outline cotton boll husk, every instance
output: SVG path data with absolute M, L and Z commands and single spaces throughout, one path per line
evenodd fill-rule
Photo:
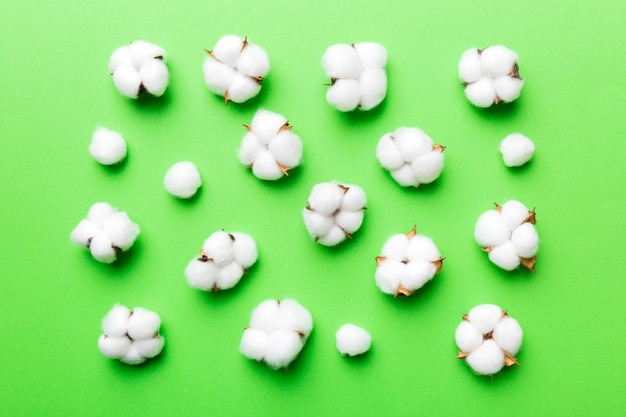
M 95 259 L 101 262 L 106 263 L 112 263 L 116 258 L 116 252 L 113 247 L 113 243 L 106 233 L 100 232 L 93 237 L 90 242 L 89 248 L 92 255 Z
M 166 60 L 166 53 L 164 49 L 157 45 L 146 41 L 139 40 L 132 42 L 129 46 L 129 51 L 133 61 L 133 65 L 138 69 L 151 60 Z
M 355 110 L 359 104 L 361 99 L 360 86 L 358 81 L 354 79 L 339 79 L 326 91 L 326 98 L 329 104 L 330 104 L 338 110 L 345 112 Z
M 440 259 L 441 257 L 440 253 L 437 247 L 431 239 L 423 235 L 416 235 L 408 241 L 407 254 L 409 260 L 414 261 L 421 260 L 429 263 Z
M 154 59 L 144 63 L 139 71 L 139 76 L 145 89 L 151 94 L 156 97 L 163 95 L 169 83 L 169 73 L 166 65 L 162 60 Z
M 124 356 L 128 353 L 131 348 L 131 342 L 126 336 L 116 337 L 101 335 L 98 340 L 98 347 L 103 355 L 113 359 L 117 359 Z
M 117 90 L 124 96 L 130 98 L 137 98 L 139 93 L 141 82 L 140 76 L 137 70 L 130 64 L 122 64 L 116 68 L 112 75 L 114 84 Z
M 322 58 L 322 66 L 328 77 L 335 79 L 357 79 L 362 70 L 362 65 L 356 50 L 352 46 L 345 44 L 336 44 L 327 48 Z
M 483 375 L 489 375 L 494 374 L 501 370 L 504 365 L 504 353 L 500 347 L 492 340 L 486 340 L 466 357 L 466 360 L 470 367 L 477 373 Z
M 490 106 L 494 103 L 496 96 L 495 88 L 492 79 L 487 77 L 483 77 L 477 81 L 467 85 L 464 91 L 466 96 L 470 102 L 479 107 L 485 108 Z
M 305 208 L 302 213 L 305 224 L 306 229 L 313 237 L 317 237 L 322 236 L 327 234 L 334 225 L 334 220 L 332 216 L 326 216 Z
M 240 73 L 236 73 L 228 90 L 228 93 L 230 100 L 236 103 L 242 103 L 254 97 L 259 93 L 261 86 L 256 80 Z
M 250 327 L 245 329 L 240 342 L 239 351 L 246 357 L 260 361 L 264 358 L 270 347 L 270 335 L 264 331 Z
M 332 181 L 331 182 L 319 183 L 313 187 L 308 200 L 309 207 L 322 215 L 332 215 L 340 206 L 344 195 L 343 191 L 336 182 Z
M 411 163 L 411 168 L 414 176 L 420 183 L 427 184 L 432 182 L 439 177 L 444 165 L 444 159 L 443 152 L 436 151 L 432 151 L 428 153 L 420 156 Z
M 401 280 L 401 283 L 404 288 L 411 290 L 416 290 L 422 287 L 427 282 L 435 276 L 436 272 L 436 267 L 433 263 L 420 260 L 407 263 L 404 269 L 404 274 Z
M 303 346 L 300 336 L 294 331 L 275 330 L 270 334 L 269 347 L 263 360 L 274 369 L 285 367 L 296 358 Z
M 504 223 L 510 231 L 512 231 L 521 224 L 527 217 L 529 213 L 528 209 L 525 205 L 520 202 L 516 200 L 509 200 L 502 205 L 500 209 L 500 214 L 502 217 Z
M 347 184 L 343 186 L 347 188 L 347 190 L 343 195 L 340 207 L 341 210 L 352 211 L 363 210 L 367 202 L 366 194 L 362 188 L 356 185 L 352 184 Z
M 238 158 L 241 163 L 246 166 L 252 166 L 258 154 L 265 150 L 264 146 L 253 132 L 247 132 L 244 136 L 238 152 Z
M 468 353 L 473 351 L 480 346 L 483 342 L 483 335 L 474 325 L 467 321 L 463 320 L 456 329 L 455 334 L 455 340 L 458 347 L 462 352 Z
M 102 127 L 100 127 L 94 131 L 89 148 L 90 155 L 100 163 L 104 165 L 109 165 L 114 164 L 122 160 L 126 155 L 127 150 L 126 143 L 120 133 L 112 131 Z
M 363 221 L 364 215 L 364 211 L 339 211 L 335 216 L 335 223 L 347 233 L 353 233 L 359 229 Z
M 531 159 L 535 150 L 535 145 L 529 138 L 519 133 L 513 133 L 504 138 L 500 144 L 500 148 L 499 149 L 502 155 L 505 165 L 511 167 L 523 165 Z
M 133 61 L 130 53 L 130 49 L 127 45 L 118 48 L 114 50 L 110 58 L 109 63 L 109 70 L 112 74 L 121 64 L 128 64 L 132 65 Z
M 407 236 L 403 234 L 395 234 L 388 239 L 384 244 L 381 251 L 381 256 L 399 261 L 408 260 L 408 254 L 409 240 Z
M 495 91 L 497 95 L 502 101 L 507 102 L 511 102 L 519 97 L 524 83 L 523 79 L 514 77 L 506 76 L 502 76 L 494 79 L 494 85 Z
M 398 149 L 403 156 L 405 162 L 410 163 L 419 156 L 426 154 L 432 151 L 433 147 L 433 142 L 421 129 L 415 128 L 401 127 L 394 130 L 394 141 Z
M 401 185 L 406 187 L 411 186 L 417 187 L 421 183 L 415 178 L 410 164 L 404 164 L 401 168 L 391 171 L 390 172 L 391 176 Z
M 114 245 L 124 251 L 128 250 L 133 244 L 140 231 L 139 226 L 131 221 L 126 212 L 119 212 L 112 215 L 103 225 L 103 230 L 108 236 Z
M 229 289 L 235 286 L 240 280 L 243 275 L 244 271 L 242 266 L 235 261 L 233 261 L 226 265 L 219 268 L 217 274 L 216 286 L 220 289 L 223 290 Z
M 513 232 L 511 238 L 511 243 L 515 252 L 519 257 L 526 258 L 531 258 L 537 254 L 539 239 L 535 226 L 528 222 L 526 222 L 516 228 Z
M 236 72 L 234 68 L 216 60 L 210 56 L 205 59 L 203 66 L 204 81 L 210 91 L 223 97 L 233 82 Z
M 217 231 L 207 238 L 204 243 L 202 248 L 205 255 L 211 259 L 218 266 L 226 265 L 234 259 L 233 242 L 229 234 L 223 231 Z
M 521 346 L 523 335 L 522 329 L 518 322 L 513 318 L 508 316 L 501 319 L 495 327 L 493 333 L 493 339 L 498 345 L 512 356 L 516 354 Z
M 258 46 L 259 45 L 249 43 L 242 51 L 239 57 L 236 65 L 237 71 L 245 75 L 253 77 L 262 77 L 266 76 L 270 69 L 269 58 L 265 50 Z
M 406 162 L 402 154 L 396 145 L 391 133 L 388 133 L 382 136 L 377 145 L 376 150 L 376 157 L 382 167 L 388 170 L 394 170 L 403 166 Z
M 279 309 L 279 302 L 273 299 L 269 299 L 262 302 L 253 310 L 250 322 L 250 327 L 267 332 L 271 332 L 277 328 Z
M 113 307 L 102 320 L 102 329 L 105 335 L 113 337 L 122 337 L 128 332 L 128 322 L 130 314 L 130 310 L 126 307 L 116 303 Z
M 472 325 L 482 334 L 487 334 L 493 330 L 502 317 L 503 313 L 502 309 L 498 306 L 493 304 L 481 304 L 471 309 L 467 315 L 467 318 Z
M 213 262 L 202 262 L 195 258 L 194 257 L 187 265 L 184 272 L 186 278 L 189 285 L 192 287 L 207 291 L 211 290 L 214 286 L 217 280 L 218 268 Z
M 139 307 L 135 307 L 132 312 L 128 320 L 128 336 L 134 339 L 146 339 L 154 337 L 157 333 L 161 324 L 161 319 L 156 313 Z
M 362 328 L 348 323 L 340 327 L 336 333 L 336 346 L 341 354 L 352 356 L 362 354 L 370 349 L 372 337 L 368 332 Z
M 268 150 L 276 161 L 284 167 L 291 168 L 298 166 L 301 160 L 303 147 L 302 142 L 299 137 L 290 131 L 288 130 L 280 133 L 269 143 Z
M 480 56 L 481 60 L 481 65 L 484 73 L 492 77 L 504 76 L 510 74 L 518 58 L 517 54 L 513 51 L 501 45 L 495 45 L 487 48 L 483 50 Z
M 280 329 L 295 331 L 302 333 L 305 338 L 309 336 L 313 327 L 313 322 L 311 314 L 300 304 L 296 301 L 291 299 L 285 299 L 281 301 L 278 311 L 277 323 Z
M 386 95 L 387 87 L 387 77 L 384 69 L 368 69 L 363 72 L 359 78 L 360 94 L 360 110 L 369 110 L 375 107 L 382 102 Z
M 70 235 L 71 241 L 76 245 L 82 247 L 88 247 L 89 245 L 90 239 L 101 231 L 101 227 L 92 221 L 87 219 L 82 219 L 78 224 L 72 231 Z
M 501 268 L 509 271 L 513 270 L 519 266 L 520 262 L 520 257 L 516 252 L 510 240 L 492 248 L 488 255 L 489 259 L 496 265 Z
M 361 62 L 363 69 L 380 68 L 385 67 L 387 62 L 387 51 L 381 44 L 373 42 L 363 42 L 354 44 L 354 48 Z
M 237 67 L 237 62 L 240 56 L 242 48 L 244 44 L 244 39 L 239 36 L 233 35 L 224 35 L 217 42 L 212 52 L 216 59 L 232 67 Z
M 478 219 L 475 227 L 474 236 L 477 243 L 482 246 L 487 247 L 496 246 L 505 242 L 510 238 L 510 229 L 508 228 L 499 212 L 495 210 L 489 210 L 481 215 Z
M 381 291 L 388 294 L 395 294 L 400 284 L 402 278 L 404 277 L 406 265 L 399 261 L 388 258 L 378 265 L 375 274 L 375 282 Z
M 340 243 L 346 239 L 345 231 L 335 224 L 326 234 L 322 236 L 318 236 L 317 242 L 323 245 L 328 246 L 334 246 Z
M 140 355 L 145 358 L 152 358 L 158 355 L 162 350 L 164 346 L 164 338 L 161 336 L 143 340 L 136 340 L 133 342 L 133 346 Z
M 86 217 L 87 219 L 92 221 L 98 225 L 102 226 L 106 220 L 118 210 L 114 208 L 108 203 L 104 202 L 99 202 L 93 204 L 90 208 Z
M 192 162 L 186 161 L 182 161 L 176 163 L 168 169 L 164 178 L 164 186 L 169 193 L 180 198 L 190 198 L 196 193 L 202 182 L 198 171 L 196 167 Z
M 252 171 L 255 176 L 260 179 L 267 180 L 276 180 L 280 178 L 284 175 L 280 169 L 276 161 L 269 150 L 262 150 L 258 155 L 252 166 Z
M 233 232 L 232 234 L 235 238 L 235 242 L 233 244 L 234 256 L 234 260 L 244 268 L 248 268 L 255 263 L 258 257 L 258 252 L 256 244 L 253 238 L 249 234 Z
M 119 359 L 120 361 L 130 365 L 137 365 L 142 363 L 145 362 L 145 358 L 138 351 L 133 344 L 130 349 L 128 353 Z
M 477 48 L 470 48 L 463 53 L 458 66 L 458 70 L 459 76 L 464 82 L 471 83 L 476 81 L 481 78 L 482 74 L 482 69 L 481 64 L 480 55 Z

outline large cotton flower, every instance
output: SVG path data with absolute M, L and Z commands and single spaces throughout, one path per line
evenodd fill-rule
M 128 45 L 116 49 L 110 58 L 109 66 L 115 86 L 121 95 L 131 98 L 136 98 L 140 95 L 146 93 L 157 97 L 163 95 L 169 83 L 169 72 L 165 63 L 166 59 L 165 50 L 159 46 L 142 40 L 137 40 Z

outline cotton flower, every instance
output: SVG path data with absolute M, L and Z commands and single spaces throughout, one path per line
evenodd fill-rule
M 495 264 L 501 268 L 509 271 L 517 268 L 520 264 L 534 272 L 539 239 L 535 226 L 536 221 L 535 210 L 530 211 L 521 203 L 515 200 L 510 200 L 502 205 L 496 204 L 496 208 L 483 213 L 479 218 L 475 227 L 474 236 L 478 244 L 482 246 L 482 250 L 488 253 L 489 259 Z
M 390 172 L 392 177 L 401 185 L 406 187 L 411 186 L 417 187 L 421 184 L 426 184 L 432 182 L 439 177 L 444 165 L 444 146 L 433 143 L 432 139 L 421 130 L 417 128 L 400 127 L 395 130 L 382 136 L 377 145 L 376 156 L 382 167 Z
M 390 237 L 383 246 L 381 255 L 376 258 L 377 267 L 375 275 L 376 284 L 382 292 L 396 296 L 401 295 L 409 296 L 441 271 L 444 259 L 440 255 L 439 250 L 431 239 L 423 235 L 416 235 L 416 226 L 406 234 L 397 234 Z
M 88 212 L 87 217 L 79 222 L 77 226 L 72 230 L 70 237 L 73 243 L 78 246 L 88 248 L 95 259 L 104 263 L 111 263 L 116 260 L 118 252 L 128 250 L 133 244 L 140 231 L 139 226 L 130 220 L 126 212 L 121 212 L 114 208 L 109 204 L 104 202 L 100 202 L 92 205 Z
M 109 130 L 103 127 L 99 127 L 94 131 L 89 148 L 89 152 L 96 161 L 104 165 L 112 165 L 119 162 L 125 158 L 127 151 L 126 142 L 120 133 Z
M 458 67 L 459 75 L 465 88 L 465 94 L 469 101 L 479 107 L 487 107 L 502 101 L 508 103 L 519 97 L 524 81 L 520 76 L 517 62 L 518 56 L 515 52 L 501 45 L 497 45 L 482 49 L 470 48 L 462 54 Z
M 370 334 L 362 328 L 348 323 L 340 327 L 336 333 L 336 347 L 342 355 L 353 356 L 365 353 L 370 349 L 372 339 Z
M 176 163 L 168 169 L 164 178 L 164 186 L 169 193 L 177 197 L 184 199 L 192 197 L 196 192 L 202 183 L 199 172 L 194 164 L 188 161 L 182 161 Z
M 112 75 L 115 86 L 121 95 L 131 98 L 136 98 L 140 95 L 146 93 L 157 97 L 163 95 L 169 83 L 169 73 L 166 64 L 166 54 L 164 49 L 157 45 L 142 40 L 138 40 L 116 49 L 111 56 L 109 63 L 109 69 Z
M 217 231 L 207 238 L 204 243 L 199 257 L 194 257 L 188 264 L 184 272 L 190 286 L 206 291 L 215 291 L 232 288 L 238 283 L 248 268 L 256 262 L 258 255 L 256 244 L 252 237 L 244 233 Z
M 252 120 L 251 125 L 243 125 L 247 128 L 247 132 L 243 139 L 238 154 L 239 159 L 242 164 L 252 169 L 253 174 L 259 179 L 268 180 L 276 180 L 287 174 L 289 170 L 299 165 L 302 157 L 302 143 L 298 135 L 294 134 L 291 126 L 282 115 L 265 110 L 258 110 Z
M 269 58 L 265 50 L 255 44 L 248 42 L 247 37 L 243 38 L 235 35 L 225 35 L 219 39 L 212 51 L 204 50 L 208 55 L 203 64 L 204 80 L 209 90 L 218 95 L 223 96 L 226 104 L 230 101 L 237 103 L 242 103 L 256 96 L 260 91 L 263 79 L 268 73 L 270 69 Z
M 357 108 L 361 110 L 370 110 L 382 102 L 385 97 L 387 89 L 387 77 L 385 69 L 387 58 L 387 51 L 381 44 L 370 42 L 364 42 L 350 45 L 344 44 L 331 45 L 324 53 L 321 63 L 327 77 L 331 77 L 331 85 L 326 94 L 327 101 L 338 110 L 345 112 L 353 110 Z
M 246 357 L 264 362 L 272 368 L 277 369 L 286 367 L 298 356 L 313 328 L 312 316 L 306 309 L 295 300 L 287 299 L 281 301 L 271 299 L 262 302 L 253 310 L 249 325 L 244 331 L 240 344 L 239 350 Z
M 472 308 L 468 314 L 463 315 L 463 320 L 456 329 L 455 338 L 459 351 L 457 358 L 466 360 L 468 364 L 477 374 L 486 375 L 495 374 L 505 366 L 510 366 L 518 363 L 515 357 L 522 343 L 523 332 L 518 322 L 498 306 L 491 304 L 483 304 Z
M 363 219 L 366 201 L 366 193 L 357 185 L 343 185 L 331 180 L 330 182 L 320 183 L 314 186 L 308 199 L 308 203 L 302 212 L 306 229 L 315 241 L 326 246 L 334 246 L 347 238 L 351 238 L 353 233 L 360 229 Z
M 161 351 L 164 345 L 164 338 L 158 334 L 161 323 L 160 317 L 154 312 L 138 307 L 131 310 L 117 303 L 103 319 L 102 324 L 103 335 L 98 339 L 98 346 L 103 355 L 113 359 L 118 359 L 122 362 L 133 365 L 142 363 L 147 359 L 157 356 Z
M 510 167 L 521 166 L 531 159 L 535 150 L 535 145 L 529 138 L 519 133 L 513 133 L 504 138 L 501 143 L 499 148 L 506 166 Z

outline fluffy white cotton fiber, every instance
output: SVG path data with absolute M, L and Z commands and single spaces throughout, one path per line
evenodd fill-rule
M 385 69 L 387 58 L 387 51 L 381 44 L 370 42 L 364 42 L 350 45 L 344 44 L 338 44 L 328 47 L 322 58 L 321 63 L 326 74 L 331 80 L 331 85 L 326 94 L 327 101 L 338 110 L 346 112 L 357 109 L 364 110 L 369 110 L 379 105 L 386 96 L 387 86 L 387 75 Z
M 98 339 L 98 346 L 103 355 L 133 365 L 142 363 L 147 359 L 157 356 L 161 351 L 164 345 L 164 339 L 159 333 L 161 322 L 160 318 L 155 312 L 138 307 L 131 310 L 124 306 L 116 304 L 103 319 L 102 324 L 103 335 Z
M 477 374 L 488 375 L 497 373 L 505 366 L 510 366 L 518 363 L 515 357 L 522 343 L 523 332 L 518 322 L 498 306 L 491 304 L 483 304 L 475 307 L 467 314 L 463 316 L 463 320 L 456 329 L 455 338 L 459 351 L 458 358 L 465 359 L 468 364 Z
M 122 95 L 131 98 L 136 98 L 144 92 L 157 97 L 163 95 L 169 83 L 169 72 L 165 63 L 166 59 L 166 53 L 160 46 L 144 41 L 139 40 L 133 42 L 129 45 L 118 48 L 113 52 L 109 62 L 109 69 L 112 75 L 115 86 Z
M 96 260 L 105 263 L 112 263 L 117 257 L 117 251 L 127 251 L 133 244 L 140 231 L 139 226 L 131 220 L 125 212 L 120 212 L 109 204 L 104 202 L 93 204 L 85 219 L 81 220 L 75 228 L 71 231 L 70 237 L 73 243 L 81 247 L 89 248 L 92 255 Z
M 293 131 L 286 118 L 279 114 L 266 110 L 261 109 L 256 112 L 250 126 L 246 125 L 248 131 L 242 140 L 238 154 L 240 162 L 251 169 L 253 174 L 259 179 L 268 180 L 276 180 L 288 174 L 288 171 L 299 165 L 302 158 L 302 141 Z
M 256 262 L 258 255 L 256 244 L 252 237 L 244 233 L 217 231 L 206 239 L 199 256 L 194 258 L 187 264 L 184 273 L 190 286 L 206 291 L 214 291 L 232 288 L 238 283 L 248 268 Z
M 517 62 L 518 58 L 517 54 L 504 46 L 498 45 L 482 49 L 470 48 L 462 54 L 458 67 L 459 76 L 465 86 L 465 93 L 468 100 L 478 107 L 488 107 L 495 103 L 513 101 L 519 97 L 524 81 L 519 75 Z
M 239 350 L 246 357 L 264 362 L 274 369 L 287 367 L 298 355 L 302 349 L 313 327 L 313 322 L 310 313 L 296 301 L 291 299 L 280 300 L 266 300 L 261 303 L 253 310 L 249 325 L 244 331 L 240 344 Z
M 500 148 L 499 149 L 502 155 L 505 165 L 511 167 L 520 166 L 528 162 L 533 156 L 535 149 L 534 143 L 527 137 L 519 133 L 513 133 L 504 138 L 500 144 Z
M 125 158 L 127 151 L 126 142 L 120 133 L 109 130 L 103 127 L 98 127 L 92 135 L 89 151 L 93 158 L 98 162 L 104 165 L 112 165 L 121 161 Z
M 254 97 L 260 92 L 263 78 L 267 75 L 270 69 L 269 57 L 264 49 L 257 45 L 251 43 L 245 38 L 234 35 L 226 35 L 219 39 L 212 51 L 207 50 L 208 56 L 205 60 L 203 66 L 204 80 L 209 90 L 216 94 L 224 97 L 225 103 L 232 101 L 236 103 L 242 103 Z
M 168 169 L 164 178 L 164 186 L 169 193 L 177 197 L 184 199 L 192 197 L 195 194 L 202 183 L 199 172 L 194 164 L 188 161 L 182 161 L 176 163 Z
M 342 355 L 353 356 L 365 353 L 370 349 L 372 339 L 370 334 L 364 329 L 353 324 L 348 323 L 340 327 L 336 333 L 336 347 Z
M 326 246 L 333 246 L 352 236 L 360 227 L 363 221 L 366 198 L 365 192 L 357 185 L 343 185 L 333 181 L 317 184 L 313 187 L 302 213 L 306 229 L 315 241 Z

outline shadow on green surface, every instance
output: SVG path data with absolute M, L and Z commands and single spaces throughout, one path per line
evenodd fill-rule
M 497 120 L 504 120 L 513 118 L 519 115 L 523 101 L 523 95 L 514 101 L 509 103 L 502 103 L 485 108 L 481 108 L 474 105 L 467 100 L 467 105 L 472 108 L 475 114 L 483 118 L 492 120 L 497 117 Z
M 146 112 L 159 113 L 167 110 L 171 106 L 172 100 L 172 94 L 171 89 L 168 88 L 162 96 L 158 97 L 153 96 L 149 94 L 143 94 L 139 96 L 136 100 L 128 99 L 134 103 L 133 108 L 141 112 Z

